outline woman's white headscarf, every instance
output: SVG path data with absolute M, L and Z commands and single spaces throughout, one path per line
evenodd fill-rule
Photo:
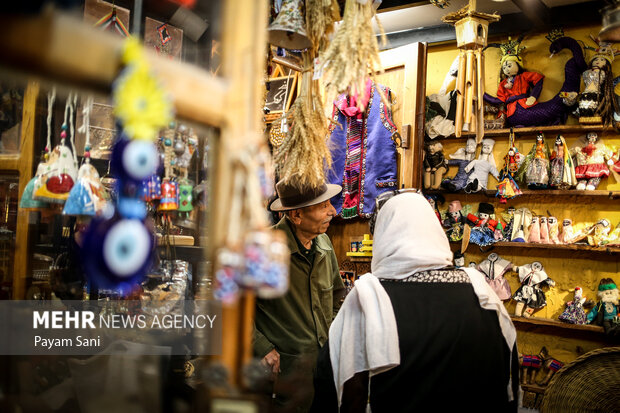
M 431 206 L 422 195 L 413 193 L 402 193 L 388 200 L 378 212 L 375 228 L 371 273 L 364 274 L 355 283 L 355 287 L 346 298 L 330 328 L 329 335 L 329 350 L 339 404 L 341 403 L 344 383 L 357 373 L 367 371 L 370 377 L 400 365 L 400 355 L 398 335 L 394 311 L 388 296 L 379 279 L 403 279 L 417 272 L 442 268 L 452 265 L 452 254 L 448 240 Z M 484 274 L 470 267 L 467 271 L 482 308 L 493 310 L 497 312 L 503 334 L 511 350 L 516 340 L 516 331 L 502 303 L 484 279 Z M 512 398 L 510 387 L 509 394 Z

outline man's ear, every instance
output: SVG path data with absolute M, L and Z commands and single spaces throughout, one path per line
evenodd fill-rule
M 302 214 L 301 209 L 297 209 L 293 210 L 290 210 L 288 214 L 289 218 L 293 224 L 298 225 L 301 223 L 301 216 Z

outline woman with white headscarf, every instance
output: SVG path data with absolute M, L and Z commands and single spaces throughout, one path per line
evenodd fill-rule
M 362 411 L 370 407 L 373 412 L 451 412 L 471 410 L 478 412 L 517 412 L 518 372 L 515 329 L 502 303 L 486 282 L 483 274 L 472 268 L 457 269 L 452 266 L 452 253 L 447 239 L 431 207 L 421 194 L 394 192 L 398 195 L 384 201 L 389 195 L 378 198 L 371 272 L 360 277 L 344 302 L 330 329 L 328 342 L 320 352 L 315 379 L 315 397 L 313 411 Z

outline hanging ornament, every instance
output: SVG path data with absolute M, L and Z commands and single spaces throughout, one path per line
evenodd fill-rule
M 92 105 L 93 99 L 89 96 L 83 110 L 83 124 L 78 130 L 85 134 L 84 161 L 78 172 L 78 176 L 76 184 L 71 190 L 68 198 L 63 209 L 63 215 L 78 215 L 94 216 L 102 213 L 107 206 L 108 198 L 106 191 L 101 182 L 98 172 L 90 163 L 90 151 L 91 147 L 90 136 L 90 112 Z
M 302 50 L 310 47 L 311 43 L 306 33 L 305 26 L 304 9 L 304 4 L 303 0 L 283 0 L 279 14 L 271 24 L 268 29 L 268 40 L 272 45 L 294 50 Z
M 178 187 L 177 182 L 173 180 L 173 168 L 175 161 L 173 158 L 173 141 L 175 133 L 174 129 L 175 125 L 173 121 L 168 129 L 164 132 L 163 140 L 164 154 L 164 178 L 161 185 L 161 198 L 158 209 L 160 211 L 170 211 L 178 209 Z
M 95 286 L 118 289 L 125 293 L 129 292 L 143 279 L 151 264 L 155 242 L 152 232 L 145 224 L 147 210 L 144 201 L 140 199 L 142 192 L 142 183 L 156 173 L 159 162 L 159 156 L 154 143 L 157 133 L 172 117 L 170 102 L 151 73 L 142 49 L 137 41 L 127 40 L 122 61 L 127 65 L 114 85 L 115 112 L 119 121 L 119 130 L 112 154 L 111 163 L 112 171 L 117 178 L 118 197 L 114 216 L 108 219 L 94 218 L 85 234 L 82 249 L 83 260 L 87 275 Z
M 51 92 L 48 92 L 47 98 L 48 102 L 47 127 L 47 141 L 44 154 L 41 161 L 39 163 L 35 175 L 27 184 L 22 195 L 20 202 L 20 208 L 25 209 L 36 210 L 46 208 L 50 205 L 45 202 L 33 199 L 35 189 L 41 186 L 41 177 L 47 168 L 46 162 L 49 157 L 49 153 L 51 149 L 51 123 L 53 111 L 53 106 L 56 95 L 56 91 L 54 87 Z
M 61 143 L 55 147 L 44 167 L 39 180 L 35 184 L 34 198 L 38 200 L 61 204 L 65 202 L 77 178 L 77 159 L 75 155 L 75 150 L 72 152 L 70 148 L 66 145 L 67 131 L 69 131 L 69 141 L 74 149 L 74 137 L 73 111 L 77 97 L 74 93 L 70 93 L 65 106 L 64 121 L 60 132 Z

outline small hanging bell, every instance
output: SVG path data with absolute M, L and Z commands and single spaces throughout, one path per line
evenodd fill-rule
M 271 44 L 288 49 L 295 50 L 302 50 L 310 47 L 311 43 L 308 37 L 304 26 L 305 22 L 303 6 L 303 0 L 283 0 L 279 14 L 271 24 L 268 29 L 268 39 Z

